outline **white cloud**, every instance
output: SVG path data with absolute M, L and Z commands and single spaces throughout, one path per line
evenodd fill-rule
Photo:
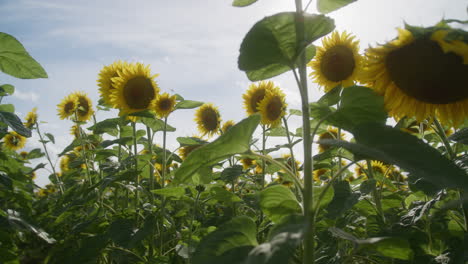
M 17 88 L 16 88 L 14 93 L 12 96 L 17 98 L 21 100 L 33 102 L 38 102 L 38 100 L 40 97 L 38 93 L 30 91 L 26 92 L 23 92 Z

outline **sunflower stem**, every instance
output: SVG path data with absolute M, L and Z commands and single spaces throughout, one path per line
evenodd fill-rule
M 134 155 L 135 175 L 135 200 L 136 220 L 136 224 L 138 227 L 139 217 L 139 190 L 140 181 L 138 171 L 138 161 L 137 157 L 138 155 L 137 150 L 137 146 L 136 127 L 136 122 L 132 122 L 133 137 L 134 149 Z
M 42 134 L 41 134 L 38 122 L 35 123 L 37 130 L 37 132 L 40 138 L 40 142 L 42 143 L 47 160 L 48 160 L 55 178 L 59 186 L 60 193 L 63 195 L 64 191 L 64 188 L 62 183 L 56 172 L 55 168 L 52 162 L 49 154 L 45 142 L 44 144 L 44 140 Z
M 161 184 L 161 188 L 165 188 L 165 178 L 167 158 L 166 154 L 166 150 L 167 124 L 167 117 L 168 116 L 164 117 L 163 138 L 163 156 L 162 165 Z M 162 197 L 161 216 L 161 234 L 165 233 L 164 232 L 164 228 L 165 208 L 166 200 L 164 196 Z M 164 243 L 163 242 L 163 237 L 164 236 L 160 235 L 160 251 L 163 252 L 163 247 Z
M 383 211 L 379 193 L 378 194 L 377 185 L 372 192 L 372 195 L 379 215 L 381 216 L 383 223 L 385 223 L 385 217 Z M 373 169 L 371 160 L 366 160 L 368 175 L 369 179 L 375 179 L 373 172 Z
M 434 124 L 435 124 L 437 129 L 437 133 L 441 139 L 445 147 L 448 154 L 450 160 L 453 160 L 456 156 L 445 133 L 445 130 L 437 119 L 438 118 L 434 118 Z
M 310 121 L 308 90 L 307 91 L 306 60 L 306 55 L 304 51 L 307 44 L 304 41 L 305 29 L 302 0 L 295 0 L 296 12 L 296 21 L 295 25 L 296 29 L 296 49 L 299 53 L 297 63 L 298 61 L 299 79 L 294 69 L 292 70 L 296 78 L 301 96 L 303 125 L 304 166 L 304 181 L 305 183 L 303 204 L 306 227 L 303 245 L 304 250 L 303 259 L 303 264 L 311 264 L 315 263 L 314 250 L 315 226 L 312 209 L 313 202 L 312 173 L 313 169 L 312 156 L 312 145 Z

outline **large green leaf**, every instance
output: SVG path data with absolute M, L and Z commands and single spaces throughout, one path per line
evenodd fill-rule
M 210 193 L 213 197 L 215 200 L 228 203 L 238 202 L 242 201 L 239 197 L 231 192 L 226 190 L 223 188 L 219 186 L 215 186 L 210 189 Z
M 464 171 L 442 155 L 435 149 L 416 137 L 391 127 L 380 124 L 370 123 L 359 125 L 352 130 L 357 143 L 353 143 L 336 140 L 323 140 L 318 143 L 323 144 L 337 146 L 346 148 L 354 154 L 363 157 L 383 161 L 389 164 L 395 164 L 409 172 L 412 177 L 418 178 L 422 178 L 429 181 L 440 188 L 461 188 L 468 191 L 468 177 Z
M 260 117 L 257 113 L 243 120 L 234 126 L 213 142 L 200 147 L 192 151 L 181 165 L 179 169 L 175 172 L 174 184 L 189 183 L 199 183 L 196 179 L 200 177 L 194 177 L 197 171 L 201 168 L 210 166 L 235 154 L 244 153 L 250 149 L 250 141 L 253 133 L 259 124 Z
M 347 5 L 353 2 L 358 1 L 356 0 L 317 0 L 317 10 L 322 13 L 329 13 Z
M 352 192 L 348 181 L 338 181 L 333 183 L 334 195 L 333 199 L 328 205 L 327 210 L 328 214 L 327 216 L 333 219 L 335 219 L 342 215 L 345 212 L 353 207 L 358 201 L 360 194 Z
M 252 81 L 256 81 L 270 78 L 285 72 L 292 68 L 295 68 L 295 62 L 302 50 L 298 50 L 298 45 L 296 42 L 296 16 L 295 12 L 283 12 L 272 16 L 266 17 L 255 24 L 246 35 L 240 47 L 240 54 L 238 60 L 238 66 L 240 70 L 245 71 L 248 77 Z M 306 46 L 310 44 L 317 39 L 331 32 L 334 28 L 334 24 L 333 20 L 323 15 L 318 15 L 304 14 L 305 32 L 305 37 L 304 39 Z M 307 60 L 312 59 L 315 54 L 315 47 L 311 46 L 306 49 Z
M 15 109 L 14 105 L 12 104 L 0 104 L 0 111 L 14 113 Z
M 258 1 L 259 0 L 234 0 L 232 4 L 233 6 L 238 7 L 243 7 L 248 6 Z
M 251 249 L 258 244 L 256 238 L 256 224 L 251 218 L 244 216 L 239 216 L 232 219 L 228 222 L 222 225 L 216 230 L 207 235 L 199 244 L 193 257 L 193 264 L 219 263 L 241 263 Z M 235 262 L 231 259 L 235 256 L 240 262 Z
M 184 100 L 176 104 L 175 109 L 191 109 L 196 108 L 204 104 L 202 103 L 204 102 L 188 100 Z
M 25 127 L 24 127 L 23 123 L 20 118 L 13 113 L 8 112 L 0 111 L 0 122 L 2 122 L 6 124 L 19 134 L 26 137 L 31 137 L 31 130 Z
M 186 194 L 185 189 L 184 187 L 166 187 L 166 188 L 154 190 L 150 191 L 153 193 L 167 197 L 173 197 L 177 199 L 181 198 L 182 197 Z
M 291 190 L 286 187 L 282 185 L 275 185 L 267 188 L 260 192 L 260 206 L 262 210 L 272 221 L 276 223 L 280 222 L 282 218 L 288 216 L 292 214 L 301 213 L 301 207 L 299 203 L 294 195 Z
M 15 77 L 25 79 L 44 78 L 48 78 L 47 74 L 40 64 L 32 58 L 19 41 L 12 36 L 8 34 L 0 32 L 0 71 Z
M 14 93 L 15 89 L 13 85 L 7 84 L 5 84 L 0 86 L 0 96 L 12 95 Z
M 350 131 L 356 126 L 362 123 L 374 122 L 376 123 L 385 124 L 387 117 L 387 113 L 384 107 L 383 97 L 379 95 L 367 87 L 355 86 L 344 88 L 341 97 L 341 104 L 338 110 L 331 115 L 328 119 L 329 122 L 334 125 Z

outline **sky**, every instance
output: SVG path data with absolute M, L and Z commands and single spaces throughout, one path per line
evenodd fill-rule
M 56 106 L 67 95 L 76 91 L 85 91 L 96 105 L 99 99 L 97 77 L 102 67 L 118 60 L 150 64 L 153 73 L 159 75 L 156 80 L 162 92 L 177 93 L 188 99 L 212 103 L 220 108 L 221 119 L 239 121 L 246 117 L 242 104 L 242 95 L 251 83 L 237 67 L 237 59 L 242 39 L 254 23 L 266 16 L 285 11 L 294 11 L 294 0 L 260 0 L 251 6 L 243 8 L 231 7 L 232 0 L 175 0 L 171 1 L 153 0 L 39 0 L 0 0 L 0 30 L 17 38 L 48 73 L 49 79 L 22 80 L 0 73 L 0 84 L 12 84 L 16 87 L 15 95 L 3 99 L 2 103 L 14 104 L 18 115 L 23 118 L 33 107 L 37 107 L 42 132 L 52 133 L 56 139 L 56 144 L 47 144 L 53 160 L 57 160 L 56 154 L 71 142 L 69 128 L 74 124 L 70 121 L 58 119 Z M 403 27 L 404 23 L 419 26 L 432 26 L 443 18 L 468 19 L 467 0 L 360 0 L 328 15 L 334 19 L 337 30 L 351 32 L 359 39 L 361 50 L 378 43 L 383 43 L 396 37 L 396 28 Z M 169 149 L 177 148 L 176 136 L 191 136 L 197 133 L 194 119 L 194 110 L 182 110 L 171 116 L 168 122 L 178 130 L 169 135 Z M 289 72 L 271 79 L 282 88 L 286 95 L 289 108 L 300 109 L 300 97 L 291 72 Z M 309 82 L 310 101 L 314 101 L 323 94 L 315 85 Z M 29 140 L 25 150 L 41 147 L 36 132 Z M 43 170 L 35 181 L 40 187 L 48 183 L 48 172 Z M 97 111 L 97 121 L 116 116 L 117 111 L 107 112 Z M 302 121 L 293 119 L 291 125 L 294 129 Z M 307 11 L 316 14 L 314 1 Z M 278 143 L 278 139 L 273 139 L 270 144 Z M 321 44 L 319 39 L 314 45 Z

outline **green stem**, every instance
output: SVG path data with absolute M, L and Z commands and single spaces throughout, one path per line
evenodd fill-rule
M 313 202 L 312 173 L 313 169 L 312 158 L 312 144 L 310 123 L 309 104 L 307 85 L 306 62 L 305 50 L 307 43 L 304 42 L 305 29 L 302 4 L 302 0 L 295 0 L 296 10 L 296 43 L 297 47 L 296 50 L 300 52 L 298 59 L 299 79 L 294 69 L 292 69 L 298 83 L 301 96 L 303 124 L 303 135 L 304 157 L 304 180 L 305 184 L 303 205 L 306 225 L 303 248 L 304 246 L 303 264 L 311 264 L 315 263 L 314 250 L 315 224 L 313 221 L 312 208 Z
M 134 155 L 135 175 L 135 199 L 136 220 L 136 224 L 138 227 L 139 215 L 139 192 L 138 187 L 139 189 L 140 181 L 138 171 L 138 159 L 137 146 L 136 127 L 136 122 L 132 122 L 134 150 Z
M 39 125 L 37 122 L 35 123 L 37 130 L 38 134 L 40 138 L 41 143 L 42 143 L 47 160 L 48 160 L 53 172 L 55 178 L 59 186 L 60 193 L 63 195 L 64 192 L 63 185 L 55 170 L 55 168 L 52 162 L 49 154 L 45 143 L 42 135 L 40 131 Z
M 195 216 L 197 212 L 198 203 L 200 196 L 201 192 L 197 187 L 197 193 L 196 198 L 194 204 L 193 213 L 191 218 L 189 230 L 188 249 L 188 263 L 191 264 L 192 260 L 191 261 L 192 255 L 192 235 L 193 223 L 195 220 Z
M 372 192 L 372 195 L 379 215 L 381 216 L 383 223 L 385 223 L 385 217 L 383 211 L 379 193 L 378 194 L 377 185 Z M 368 172 L 368 175 L 369 179 L 375 179 L 373 174 L 373 170 L 372 165 L 370 160 L 366 160 Z
M 434 119 L 434 124 L 435 124 L 437 129 L 437 133 L 442 140 L 443 143 L 447 151 L 449 158 L 449 159 L 453 160 L 456 156 L 449 142 L 444 129 L 437 119 L 435 117 Z

